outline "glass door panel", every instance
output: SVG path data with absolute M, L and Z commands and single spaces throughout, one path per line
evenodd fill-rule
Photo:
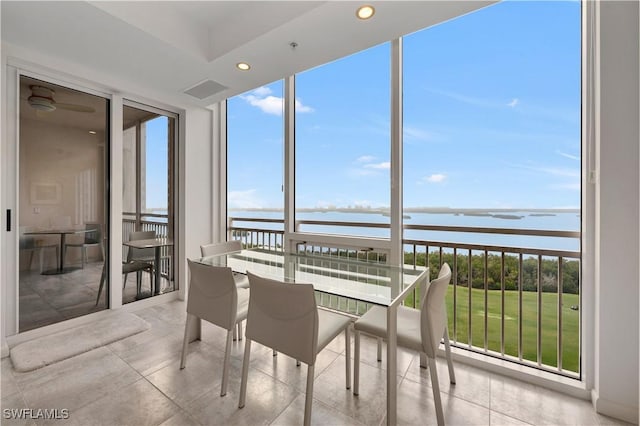
M 107 183 L 109 166 L 109 100 L 104 98 L 25 76 L 20 77 L 19 151 L 19 331 L 22 332 L 108 308 L 109 279 L 106 275 L 107 256 L 109 196 Z

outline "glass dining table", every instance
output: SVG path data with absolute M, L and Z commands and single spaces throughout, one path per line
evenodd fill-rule
M 387 346 L 387 424 L 396 424 L 397 416 L 397 309 L 418 285 L 427 286 L 429 272 L 428 268 L 405 265 L 401 267 L 388 265 L 349 258 L 333 257 L 303 253 L 291 253 L 268 251 L 260 249 L 249 249 L 193 260 L 201 264 L 230 267 L 234 273 L 244 273 L 248 271 L 264 277 L 294 283 L 311 283 L 317 292 L 384 307 L 387 311 L 387 328 L 389 336 Z

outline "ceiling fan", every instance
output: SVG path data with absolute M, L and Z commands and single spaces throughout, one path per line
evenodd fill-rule
M 94 108 L 86 106 L 74 104 L 60 103 L 56 102 L 53 97 L 55 93 L 54 90 L 44 86 L 34 85 L 30 85 L 31 92 L 31 96 L 27 99 L 30 106 L 40 112 L 51 112 L 59 109 L 85 113 L 91 113 L 96 112 Z

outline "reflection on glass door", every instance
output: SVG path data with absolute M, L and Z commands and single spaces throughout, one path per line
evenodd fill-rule
M 174 228 L 174 193 L 173 188 L 176 117 L 169 113 L 141 106 L 124 105 L 123 115 L 123 245 L 123 303 L 127 303 L 140 299 L 176 290 L 173 271 L 174 259 L 173 250 Z
M 109 169 L 108 100 L 104 98 L 24 76 L 20 80 L 19 135 L 19 331 L 22 332 L 108 308 L 109 279 L 106 275 L 108 230 L 108 207 L 107 173 Z

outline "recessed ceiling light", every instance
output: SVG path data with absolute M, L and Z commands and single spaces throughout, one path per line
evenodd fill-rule
M 375 13 L 375 10 L 373 6 L 369 5 L 364 5 L 360 7 L 356 10 L 356 15 L 359 19 L 364 20 L 371 18 Z
M 240 62 L 236 64 L 236 66 L 239 70 L 246 71 L 250 69 L 251 68 L 249 64 L 244 62 Z
M 97 134 L 97 132 L 92 130 L 90 130 L 89 133 L 93 135 Z

